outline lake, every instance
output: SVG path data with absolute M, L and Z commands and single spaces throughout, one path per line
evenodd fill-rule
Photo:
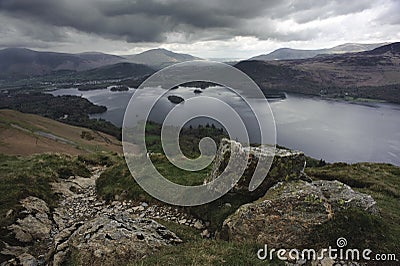
M 371 103 L 359 104 L 321 99 L 317 97 L 309 97 L 298 95 L 288 94 L 286 99 L 269 101 L 275 119 L 277 131 L 277 143 L 288 148 L 300 150 L 317 159 L 323 159 L 329 162 L 385 162 L 400 165 L 400 105 L 385 103 Z M 86 98 L 95 104 L 107 106 L 108 111 L 102 114 L 94 115 L 93 117 L 106 119 L 118 126 L 122 125 L 125 109 L 135 90 L 120 92 L 112 92 L 108 89 L 87 91 L 79 91 L 75 88 L 61 89 L 49 92 L 54 95 L 77 95 Z M 161 123 L 164 116 L 160 114 L 168 113 L 175 105 L 165 98 L 169 95 L 179 95 L 186 99 L 198 96 L 193 93 L 194 88 L 179 88 L 168 93 L 158 103 L 151 115 L 150 119 Z M 220 87 L 209 87 L 201 95 L 220 98 L 239 108 L 243 106 L 240 102 L 240 98 Z M 183 105 L 183 111 L 189 111 L 191 106 Z M 205 121 L 195 120 L 194 124 Z M 247 112 L 245 107 L 243 113 Z

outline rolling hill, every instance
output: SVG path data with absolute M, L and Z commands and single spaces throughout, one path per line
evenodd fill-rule
M 265 91 L 281 91 L 301 93 L 315 95 L 325 94 L 331 96 L 337 96 L 350 95 L 359 98 L 371 98 L 400 103 L 400 43 L 395 43 L 375 48 L 374 50 L 357 53 L 336 54 L 299 60 L 258 61 L 254 60 L 240 62 L 234 66 L 243 71 L 256 81 L 259 86 Z
M 154 73 L 155 71 L 154 69 L 146 65 L 133 63 L 124 62 L 120 63 L 109 65 L 72 74 L 71 77 L 73 77 L 88 80 L 94 80 L 115 79 L 133 78 L 142 77 Z
M 82 71 L 116 63 L 127 60 L 118 56 L 99 53 L 93 53 L 73 54 L 49 52 L 40 52 L 22 48 L 7 48 L 9 49 L 0 50 L 0 79 L 15 79 L 26 78 L 45 75 L 57 71 L 65 70 L 76 71 Z
M 281 48 L 274 51 L 268 54 L 261 55 L 250 58 L 249 60 L 259 60 L 263 61 L 280 60 L 284 60 L 303 59 L 312 58 L 318 55 L 351 53 L 366 51 L 374 49 L 383 45 L 386 43 L 372 44 L 366 44 L 350 43 L 345 44 L 325 49 L 308 50 L 285 48 Z
M 96 131 L 84 128 L 69 125 L 46 118 L 36 115 L 23 113 L 11 110 L 0 110 L 0 154 L 15 155 L 28 155 L 46 152 L 57 152 L 70 154 L 74 155 L 100 151 L 122 152 L 122 147 L 120 142 L 115 138 L 109 135 Z
M 49 80 L 82 79 L 114 79 L 130 77 L 138 78 L 149 74 L 154 73 L 155 69 L 159 69 L 177 63 L 194 60 L 199 60 L 199 58 L 186 54 L 175 53 L 165 49 L 152 49 L 139 54 L 125 56 L 125 57 L 95 52 L 91 52 L 75 54 L 50 52 L 41 52 L 23 48 L 7 48 L 0 51 L 0 80 L 9 81 L 14 81 L 42 77 Z
M 197 60 L 201 60 L 201 58 L 195 57 L 191 55 L 187 54 L 176 53 L 165 49 L 160 48 L 156 49 L 149 50 L 139 54 L 133 55 L 128 55 L 124 57 L 134 63 L 140 64 L 144 64 L 152 67 L 158 69 L 177 63 L 188 61 Z

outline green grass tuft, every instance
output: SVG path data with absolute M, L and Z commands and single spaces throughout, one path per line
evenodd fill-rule
M 380 211 L 380 218 L 373 217 L 369 217 L 365 214 L 354 211 L 340 216 L 343 218 L 347 217 L 347 224 L 342 224 L 346 231 L 364 238 L 365 240 L 360 239 L 354 241 L 362 242 L 371 239 L 367 245 L 373 246 L 382 251 L 400 253 L 400 168 L 389 164 L 379 163 L 359 163 L 353 164 L 337 163 L 322 167 L 314 168 L 307 168 L 306 173 L 314 179 L 331 180 L 338 180 L 350 186 L 357 191 L 371 195 L 377 201 L 377 205 Z M 371 227 L 363 236 L 356 226 L 360 224 L 366 228 L 367 225 Z M 337 231 L 336 238 L 345 233 Z M 326 233 L 330 233 L 330 229 L 326 228 Z M 335 226 L 340 227 L 341 222 Z M 333 225 L 326 224 L 328 227 Z M 379 236 L 384 235 L 384 237 Z

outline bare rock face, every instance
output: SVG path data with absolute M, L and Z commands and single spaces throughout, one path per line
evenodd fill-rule
M 116 265 L 120 263 L 132 261 L 136 260 L 157 251 L 161 247 L 182 242 L 175 234 L 153 220 L 138 218 L 133 218 L 124 214 L 113 216 L 101 216 L 87 222 L 72 234 L 67 243 L 68 249 L 77 252 L 77 264 L 82 265 Z M 54 264 L 58 264 L 63 260 L 59 257 L 55 256 Z
M 23 253 L 17 258 L 20 264 L 24 266 L 37 266 L 38 264 L 37 260 L 31 255 L 27 253 Z
M 206 179 L 204 183 L 208 183 L 217 178 L 221 174 L 232 158 L 235 160 L 247 159 L 247 167 L 242 176 L 235 186 L 231 189 L 230 194 L 238 194 L 252 201 L 261 197 L 266 193 L 269 188 L 281 181 L 286 181 L 299 179 L 303 172 L 306 162 L 304 153 L 301 152 L 271 147 L 243 147 L 240 143 L 233 140 L 223 139 L 220 144 L 211 173 Z M 260 163 L 259 168 L 268 167 L 267 161 L 272 159 L 272 163 L 267 175 L 260 185 L 252 192 L 248 189 L 258 163 Z M 273 150 L 276 154 L 272 153 Z M 248 154 L 247 158 L 245 156 Z
M 29 243 L 38 240 L 40 241 L 48 238 L 52 227 L 52 222 L 48 216 L 50 211 L 45 201 L 35 197 L 27 197 L 20 202 L 24 209 L 22 212 L 26 217 L 17 220 L 16 223 L 9 226 L 8 229 L 14 233 L 17 240 L 24 243 Z
M 39 264 L 36 258 L 29 253 L 34 249 L 41 250 L 40 243 L 48 241 L 50 239 L 50 235 L 52 228 L 52 222 L 50 218 L 50 210 L 45 201 L 35 197 L 30 196 L 20 201 L 22 209 L 19 215 L 22 218 L 17 219 L 15 223 L 6 228 L 14 235 L 16 241 L 20 242 L 22 246 L 14 246 L 3 242 L 5 248 L 0 251 L 0 254 L 13 257 L 14 258 L 9 261 L 4 265 L 25 265 L 34 266 Z
M 316 226 L 320 225 L 330 220 L 338 211 L 352 208 L 356 208 L 370 213 L 377 214 L 376 203 L 372 197 L 368 195 L 353 191 L 350 187 L 338 181 L 317 181 L 309 183 L 301 180 L 279 183 L 270 189 L 263 198 L 256 202 L 241 206 L 234 214 L 230 216 L 224 221 L 221 233 L 221 237 L 229 240 L 242 242 L 249 241 L 253 241 L 258 243 L 267 244 L 272 247 L 294 247 L 311 245 L 310 239 Z

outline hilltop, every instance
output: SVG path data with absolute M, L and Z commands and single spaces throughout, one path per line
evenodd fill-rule
M 159 69 L 177 63 L 188 61 L 196 60 L 200 60 L 202 59 L 188 54 L 177 53 L 161 48 L 157 49 L 152 49 L 138 54 L 125 56 L 128 60 L 134 63 L 142 64 L 150 66 L 154 68 Z

